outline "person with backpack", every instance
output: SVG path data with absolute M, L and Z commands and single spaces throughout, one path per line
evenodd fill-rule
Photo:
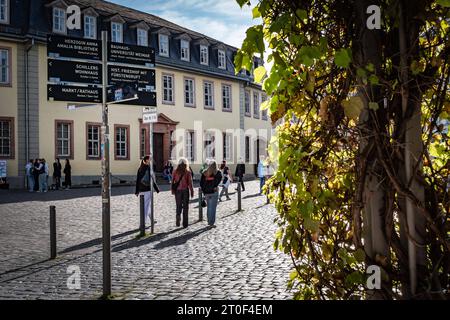
M 216 213 L 219 195 L 219 186 L 222 181 L 222 173 L 218 170 L 217 163 L 213 160 L 211 160 L 208 169 L 202 174 L 200 184 L 203 195 L 204 194 L 207 205 L 207 213 L 208 223 L 210 227 L 215 227 Z
M 136 182 L 135 195 L 138 197 L 142 195 L 144 196 L 144 205 L 145 223 L 148 224 L 150 223 L 150 207 L 152 195 L 151 190 L 151 182 L 153 185 L 155 192 L 159 193 L 160 191 L 155 179 L 154 175 L 151 175 L 150 168 L 150 156 L 145 156 L 142 161 L 139 168 L 137 174 Z
M 225 160 L 224 160 L 220 168 L 223 177 L 222 186 L 222 190 L 219 197 L 219 202 L 222 202 L 222 198 L 225 194 L 227 201 L 232 200 L 230 199 L 228 190 L 230 185 L 232 181 L 232 178 L 230 170 Z
M 172 193 L 175 197 L 176 201 L 176 226 L 180 228 L 181 220 L 181 214 L 183 214 L 183 228 L 187 228 L 189 224 L 188 222 L 189 206 L 189 196 L 190 194 L 192 199 L 194 196 L 194 192 L 192 175 L 187 159 L 182 158 L 179 162 L 178 168 L 174 171 L 171 188 Z

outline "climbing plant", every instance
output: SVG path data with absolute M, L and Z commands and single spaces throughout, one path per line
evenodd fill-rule
M 270 156 L 279 167 L 265 188 L 278 212 L 275 248 L 292 256 L 293 268 L 288 286 L 294 290 L 296 299 L 437 299 L 449 297 L 450 252 L 449 173 L 450 145 L 448 131 L 450 115 L 450 0 L 284 0 L 237 0 L 240 6 L 249 5 L 261 23 L 249 28 L 242 46 L 235 58 L 236 71 L 252 69 L 253 56 L 259 55 L 271 64 L 270 72 L 262 66 L 253 71 L 256 79 L 271 98 L 262 107 L 269 110 L 277 131 L 270 148 Z M 375 280 L 380 270 L 380 286 Z

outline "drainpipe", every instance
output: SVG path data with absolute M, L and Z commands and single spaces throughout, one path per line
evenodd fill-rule
M 33 47 L 35 43 L 35 41 L 33 37 L 30 42 L 29 40 L 26 45 L 25 60 L 25 136 L 26 142 L 25 140 L 26 148 L 26 158 L 25 160 L 27 164 L 30 159 L 29 136 L 29 53 Z

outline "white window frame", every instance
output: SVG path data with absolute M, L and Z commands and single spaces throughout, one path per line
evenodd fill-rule
M 185 157 L 191 162 L 195 161 L 195 135 L 194 131 L 188 131 L 186 132 L 185 141 Z
M 84 38 L 89 39 L 97 39 L 97 18 L 94 16 L 89 15 L 85 15 L 84 18 Z M 89 34 L 88 32 L 89 30 Z
M 223 133 L 223 154 L 224 160 L 228 161 L 232 161 L 233 156 L 232 153 L 233 149 L 232 148 L 232 141 L 233 135 L 229 133 Z
M 268 120 L 268 110 L 266 109 L 267 110 L 262 110 L 261 113 L 262 120 Z M 267 101 L 267 96 L 264 94 L 262 94 L 261 97 L 261 105 L 265 102 Z
M 163 104 L 173 104 L 175 103 L 174 80 L 174 75 L 170 74 L 162 74 L 162 91 L 163 89 L 162 96 L 162 100 Z M 165 97 L 169 98 L 170 95 L 171 99 L 165 99 L 167 98 Z M 170 86 L 169 84 L 170 81 Z
M 254 118 L 256 119 L 260 119 L 261 115 L 260 114 L 260 105 L 261 107 L 260 100 L 260 95 L 258 92 L 254 92 L 253 95 L 253 108 Z
M 232 86 L 227 84 L 222 84 L 222 107 L 223 111 L 232 112 Z M 228 101 L 228 104 L 225 102 Z
M 200 45 L 200 64 L 205 65 L 209 65 L 209 47 L 204 45 Z
M 159 42 L 159 55 L 162 56 L 169 57 L 170 52 L 170 48 L 169 36 L 164 34 L 159 34 L 159 38 L 158 36 Z
M 88 124 L 87 131 L 87 158 L 90 159 L 98 159 L 101 157 L 100 150 L 101 138 L 100 140 L 101 130 L 101 126 L 92 124 Z M 95 154 L 90 153 L 90 152 L 96 149 Z M 94 138 L 95 134 L 97 138 Z M 96 132 L 96 134 L 94 130 L 98 131 Z M 91 134 L 91 138 L 89 137 Z
M 111 22 L 111 41 L 117 43 L 123 43 L 123 24 L 118 22 Z
M 251 117 L 252 112 L 251 101 L 251 94 L 250 90 L 245 90 L 244 103 L 244 108 L 245 114 L 246 116 Z
M 0 16 L 0 23 L 5 24 L 9 24 L 10 17 L 10 0 L 0 0 L 0 13 L 1 15 L 1 10 L 3 7 L 4 11 L 4 16 L 3 18 Z
M 226 59 L 226 54 L 224 50 L 218 50 L 218 67 L 221 69 L 225 69 L 227 68 Z
M 184 81 L 184 100 L 185 106 L 191 107 L 195 107 L 195 79 L 191 78 L 185 78 Z M 189 82 L 190 85 L 188 89 L 187 87 Z M 189 101 L 187 101 L 187 98 L 189 98 Z
M 52 14 L 53 27 L 53 31 L 54 33 L 65 34 L 67 33 L 67 28 L 66 24 L 67 18 L 66 10 L 59 7 L 53 7 Z M 62 14 L 62 17 L 59 15 Z M 59 28 L 56 27 L 58 26 Z
M 127 147 L 128 147 L 128 140 L 127 142 L 128 136 L 128 128 L 126 127 L 116 127 L 115 138 L 116 147 L 116 151 L 115 158 L 120 159 L 128 159 L 128 153 L 129 151 Z M 123 155 L 122 156 L 121 152 L 123 148 L 125 150 L 125 154 Z M 119 134 L 119 138 L 118 140 L 118 136 Z
M 216 155 L 215 154 L 215 143 L 216 139 L 215 138 L 215 134 L 212 132 L 207 131 L 205 132 L 204 143 L 204 150 L 205 158 L 208 159 L 214 159 Z
M 189 62 L 190 60 L 190 42 L 182 39 L 180 42 L 180 54 L 181 60 Z
M 0 119 L 0 158 L 3 159 L 12 157 L 13 153 L 13 149 L 14 147 L 12 143 L 14 136 L 13 129 L 13 125 L 12 121 L 4 119 Z M 3 142 L 6 141 L 9 149 L 9 153 L 8 154 L 4 153 L 1 153 L 3 148 Z M 7 124 L 8 128 L 8 134 L 7 136 L 3 136 L 3 123 Z
M 148 45 L 148 31 L 144 29 L 139 28 L 138 27 L 136 31 L 137 35 L 137 44 L 138 46 L 142 46 L 147 47 Z
M 71 157 L 71 130 L 73 130 L 72 126 L 70 123 L 64 122 L 60 122 L 58 123 L 57 124 L 57 149 L 57 156 L 66 158 Z M 65 136 L 64 138 L 65 128 L 67 132 L 67 139 Z M 65 151 L 65 144 L 67 144 L 67 153 L 63 152 Z M 60 148 L 59 142 L 61 142 L 61 146 Z M 58 129 L 61 127 L 61 130 Z M 61 136 L 59 135 L 61 132 Z
M 7 86 L 11 85 L 11 74 L 10 70 L 11 66 L 11 53 L 10 49 L 6 48 L 0 48 L 0 86 Z M 3 60 L 7 60 L 5 64 L 3 64 Z M 5 75 L 5 79 L 3 79 L 3 74 Z
M 214 82 L 210 81 L 204 81 L 204 107 L 207 109 L 213 109 L 215 108 L 214 97 Z M 209 103 L 209 104 L 207 103 L 208 101 Z M 208 89 L 209 86 L 209 91 Z

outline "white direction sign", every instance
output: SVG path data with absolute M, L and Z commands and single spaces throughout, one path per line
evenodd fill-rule
M 157 108 L 153 107 L 145 107 L 143 110 L 143 122 L 144 124 L 157 123 L 158 121 L 158 113 Z

